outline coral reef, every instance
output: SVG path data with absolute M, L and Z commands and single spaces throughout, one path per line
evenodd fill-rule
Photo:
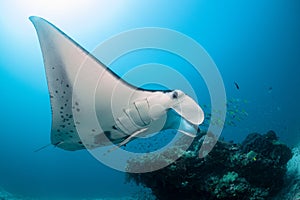
M 30 200 L 27 198 L 15 195 L 12 194 L 4 190 L 4 189 L 0 187 L 0 200 Z
M 283 200 L 281 199 L 288 200 L 300 200 L 300 144 L 292 149 L 293 155 L 292 159 L 290 159 L 287 165 L 287 174 L 285 178 L 284 188 L 282 190 L 279 195 L 278 194 L 274 200 Z
M 204 138 L 200 136 L 196 137 L 192 144 L 182 157 L 168 166 L 160 170 L 147 173 L 128 173 L 127 176 L 128 181 L 133 181 L 146 187 L 150 188 L 157 199 L 170 199 L 225 200 L 249 200 L 270 199 L 280 192 L 284 184 L 288 161 L 292 158 L 292 150 L 285 145 L 279 142 L 277 137 L 273 130 L 263 135 L 256 133 L 249 134 L 242 144 L 237 144 L 218 140 L 212 151 L 204 158 L 200 158 L 198 153 Z M 128 164 L 128 168 L 140 167 L 142 163 L 153 159 L 145 157 L 143 160 L 131 160 Z M 212 140 L 216 138 L 211 134 L 206 134 L 205 138 L 210 136 Z M 176 151 L 176 147 L 174 147 L 173 151 Z

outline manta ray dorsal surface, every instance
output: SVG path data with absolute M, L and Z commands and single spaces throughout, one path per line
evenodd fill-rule
M 195 101 L 180 91 L 164 91 L 144 90 L 131 85 L 123 80 L 93 56 L 55 26 L 43 19 L 38 17 L 29 17 L 34 25 L 37 32 L 43 56 L 50 98 L 52 113 L 51 142 L 54 145 L 63 149 L 72 151 L 87 148 L 91 149 L 105 145 L 116 144 L 122 145 L 140 135 L 145 135 L 154 133 L 164 129 L 170 129 L 164 124 L 175 124 L 165 122 L 173 119 L 166 114 L 171 108 L 193 125 L 199 125 L 203 120 L 203 111 Z M 178 92 L 181 94 L 181 103 L 175 97 Z

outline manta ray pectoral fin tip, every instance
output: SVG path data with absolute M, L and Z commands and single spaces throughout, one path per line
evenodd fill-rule
M 40 17 L 35 16 L 31 16 L 30 15 L 29 20 L 33 23 L 41 19 Z
M 53 25 L 48 22 L 48 21 L 43 18 L 36 16 L 30 16 L 29 19 L 33 24 L 34 26 L 42 24 L 46 24 L 47 23 L 51 25 Z

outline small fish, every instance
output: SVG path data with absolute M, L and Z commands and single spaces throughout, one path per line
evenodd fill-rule
M 234 82 L 234 84 L 238 91 L 240 88 L 237 82 Z
M 228 121 L 226 124 L 229 126 L 236 127 L 237 126 L 235 122 L 233 121 Z
M 273 88 L 271 87 L 268 88 L 268 93 L 272 93 Z

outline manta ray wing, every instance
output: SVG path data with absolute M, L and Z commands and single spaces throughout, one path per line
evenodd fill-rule
M 123 81 L 103 64 L 90 54 L 74 41 L 53 25 L 44 19 L 37 17 L 29 17 L 34 25 L 37 32 L 43 56 L 50 98 L 52 113 L 51 142 L 54 145 L 67 150 L 77 150 L 82 149 L 86 146 L 93 148 L 96 146 L 107 145 L 106 142 L 101 141 L 105 136 L 114 141 L 120 142 L 129 136 L 118 130 L 114 127 L 115 122 L 111 112 L 111 100 L 113 87 L 118 92 L 117 98 L 124 101 L 124 103 L 118 101 L 114 103 L 120 107 L 131 102 L 125 100 L 131 94 L 137 91 L 143 94 L 143 92 Z M 89 114 L 94 112 L 88 109 L 95 108 L 95 100 L 97 100 L 96 106 L 97 114 L 96 118 L 101 117 L 102 130 L 97 129 L 92 125 L 98 122 L 92 122 L 86 119 Z M 86 99 L 84 97 L 94 92 L 95 88 L 90 87 L 96 84 L 101 84 L 96 89 L 97 93 L 94 100 Z M 79 138 L 78 129 L 79 124 L 85 120 L 85 125 L 82 129 L 82 133 Z M 82 86 L 74 89 L 74 85 L 77 79 L 83 82 Z M 75 120 L 74 113 L 82 112 Z M 78 75 L 83 63 L 85 63 L 83 71 Z

